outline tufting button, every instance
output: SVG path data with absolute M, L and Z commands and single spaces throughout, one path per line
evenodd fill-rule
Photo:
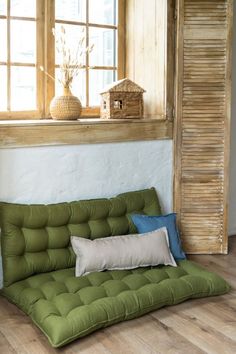
M 53 301 L 53 302 L 57 308 L 59 313 L 63 316 L 67 316 L 69 312 L 76 308 L 80 306 L 83 306 L 83 302 L 81 300 L 79 294 L 63 293 L 54 298 Z
M 85 288 L 84 288 L 78 291 L 78 293 L 82 302 L 86 305 L 87 305 L 95 301 L 96 300 L 106 297 L 107 297 L 107 295 L 105 289 L 102 287 L 93 286 Z
M 127 284 L 120 280 L 109 280 L 102 284 L 102 285 L 105 289 L 108 296 L 116 296 L 122 292 L 130 289 Z
M 60 294 L 67 293 L 67 289 L 64 283 L 60 282 L 52 281 L 50 281 L 45 283 L 41 286 L 41 290 L 45 296 L 47 300 L 51 300 L 52 299 L 56 296 Z
M 150 283 L 149 280 L 142 275 L 138 274 L 132 274 L 128 276 L 127 275 L 124 279 L 123 277 L 123 281 L 131 290 L 135 290 L 140 288 L 144 286 L 145 285 Z
M 110 272 L 106 272 L 106 271 L 104 272 L 94 272 L 87 275 L 87 277 L 90 282 L 92 286 L 99 286 L 105 282 L 113 278 L 112 277 L 110 274 Z

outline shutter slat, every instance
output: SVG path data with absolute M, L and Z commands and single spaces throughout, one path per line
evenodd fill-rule
M 229 136 L 230 76 L 230 45 L 232 26 L 232 0 L 177 0 L 178 15 L 177 38 L 177 81 L 175 139 L 175 194 L 174 198 L 175 208 L 179 216 L 181 231 L 181 235 L 185 251 L 189 253 L 227 253 L 227 179 Z

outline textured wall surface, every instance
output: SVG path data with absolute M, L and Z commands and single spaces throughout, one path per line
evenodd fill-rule
M 234 20 L 234 25 L 233 48 L 233 55 L 232 78 L 232 105 L 231 128 L 231 141 L 230 162 L 230 177 L 229 200 L 229 235 L 236 235 L 236 64 L 236 49 L 236 20 Z M 234 13 L 236 16 L 236 1 L 234 1 Z
M 172 208 L 172 140 L 156 141 L 106 144 L 70 146 L 42 147 L 11 149 L 0 149 L 0 201 L 23 203 L 53 203 L 83 199 L 106 197 L 111 197 L 126 191 L 148 188 L 154 186 L 158 191 L 164 212 L 170 212 Z

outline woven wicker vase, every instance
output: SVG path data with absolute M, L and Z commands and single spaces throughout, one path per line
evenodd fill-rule
M 61 96 L 55 96 L 52 100 L 50 104 L 50 113 L 52 118 L 56 120 L 74 120 L 78 119 L 81 113 L 82 108 L 81 103 L 78 97 L 72 95 L 72 94 L 69 87 L 64 87 L 63 90 L 63 95 Z

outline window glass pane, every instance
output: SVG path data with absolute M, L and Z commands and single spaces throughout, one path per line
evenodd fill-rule
M 89 41 L 90 45 L 94 44 L 94 47 L 90 55 L 90 61 L 89 59 L 90 66 L 116 66 L 116 57 L 115 53 L 116 41 L 116 30 L 114 30 L 103 28 L 90 28 L 89 34 L 90 36 Z
M 72 25 L 62 25 L 65 30 L 65 34 L 64 36 L 61 30 L 62 27 L 61 24 L 56 24 L 56 40 L 59 41 L 58 46 L 56 43 L 56 64 L 59 64 L 63 62 L 62 47 L 61 43 L 64 38 L 65 42 L 66 56 L 68 58 L 69 53 L 71 56 L 71 60 L 75 60 L 77 57 L 77 63 L 80 64 L 85 64 L 85 56 L 84 51 L 86 43 L 85 38 L 85 28 L 84 26 Z M 83 45 L 80 45 L 80 41 L 84 36 L 84 40 L 82 44 Z M 57 47 L 59 47 L 59 51 L 58 53 Z
M 6 15 L 7 11 L 7 1 L 5 0 L 0 0 L 0 15 Z
M 35 68 L 27 67 L 14 67 L 14 65 L 11 69 L 11 110 L 15 111 L 26 110 L 36 110 L 36 72 Z
M 7 29 L 6 20 L 0 20 L 0 39 L 1 37 L 0 44 L 0 61 L 2 61 L 6 62 L 7 58 Z
M 12 20 L 11 23 L 11 60 L 12 62 L 35 63 L 36 59 L 36 23 L 33 21 L 27 21 Z
M 101 98 L 100 94 L 99 94 L 106 85 L 110 84 L 116 80 L 116 71 L 108 70 L 93 70 L 91 69 L 89 73 L 89 105 L 92 106 L 99 106 Z
M 36 17 L 36 0 L 11 0 L 11 5 L 10 12 L 11 16 Z M 4 1 L 8 2 L 6 0 Z
M 7 70 L 6 66 L 0 66 L 0 111 L 6 111 L 7 109 Z
M 86 8 L 86 0 L 56 0 L 55 3 L 55 18 L 58 19 L 69 20 L 81 22 L 85 22 L 86 20 L 86 14 L 85 16 Z
M 116 0 L 89 0 L 89 22 L 92 23 L 107 24 L 116 25 L 117 20 L 116 19 Z
M 77 96 L 81 100 L 82 106 L 85 106 L 86 104 L 86 79 L 85 70 L 81 70 L 81 73 L 73 80 L 71 90 L 73 95 Z
M 86 99 L 85 95 L 86 91 L 86 79 L 85 70 L 83 69 L 81 69 L 78 76 L 74 78 L 74 79 L 71 86 L 71 91 L 73 95 L 78 97 L 81 101 L 83 107 L 84 106 L 86 105 Z M 60 78 L 60 69 L 57 68 L 55 71 L 56 78 L 55 87 L 55 95 L 62 95 L 63 93 L 63 87 L 61 83 L 57 80 Z

